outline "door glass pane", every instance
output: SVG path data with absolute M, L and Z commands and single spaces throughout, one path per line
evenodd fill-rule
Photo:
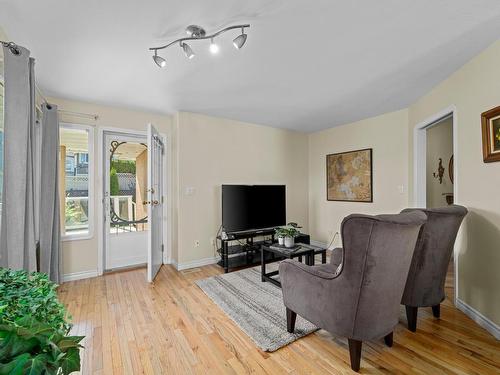
M 147 230 L 147 205 L 145 202 L 147 198 L 147 149 L 146 145 L 138 142 L 132 142 L 126 141 L 114 140 L 109 143 L 110 155 L 109 187 L 110 205 L 110 233 L 117 233 L 138 232 Z

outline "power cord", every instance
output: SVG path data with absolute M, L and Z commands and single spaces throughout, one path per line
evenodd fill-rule
M 327 245 L 327 250 L 334 250 L 330 248 L 333 243 L 334 243 L 336 238 L 338 237 L 339 233 L 340 232 L 336 232 L 333 236 L 333 237 L 330 242 L 328 246 Z

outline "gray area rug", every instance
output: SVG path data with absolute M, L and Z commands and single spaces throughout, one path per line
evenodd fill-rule
M 319 329 L 311 323 L 297 315 L 294 334 L 288 333 L 286 329 L 286 310 L 283 302 L 281 289 L 269 282 L 261 283 L 260 268 L 256 267 L 195 281 L 196 283 L 257 345 L 261 350 L 270 352 L 275 351 L 288 344 Z

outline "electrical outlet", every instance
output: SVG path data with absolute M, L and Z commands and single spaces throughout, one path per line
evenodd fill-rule
M 188 186 L 189 187 L 185 187 L 184 191 L 186 196 L 193 196 L 195 194 L 196 190 L 194 187 Z
M 199 247 L 200 245 L 200 241 L 199 240 L 195 240 L 194 243 L 194 245 L 195 247 Z

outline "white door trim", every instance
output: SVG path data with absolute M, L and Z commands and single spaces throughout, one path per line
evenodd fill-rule
M 104 242 L 106 238 L 104 231 L 105 230 L 104 213 L 104 187 L 102 178 L 96 178 L 97 186 L 97 192 L 96 196 L 98 205 L 97 204 L 98 217 L 97 215 L 98 240 L 98 254 L 97 275 L 103 275 L 105 262 L 104 255 Z M 170 208 L 172 203 L 171 198 L 171 184 L 170 149 L 170 144 L 167 144 L 168 140 L 165 134 L 160 133 L 163 138 L 167 147 L 167 152 L 165 152 L 163 157 L 168 159 L 164 161 L 166 168 L 164 175 L 164 181 L 166 189 L 168 208 L 164 207 L 164 213 L 167 218 L 167 225 L 166 232 L 168 236 L 164 256 L 164 263 L 169 265 L 171 258 L 171 218 Z M 98 128 L 98 155 L 97 176 L 104 176 L 105 167 L 104 148 L 105 133 L 110 132 L 128 135 L 142 136 L 147 137 L 147 131 L 104 126 Z
M 459 163 L 458 136 L 458 119 L 456 106 L 451 105 L 417 124 L 414 128 L 414 147 L 413 166 L 414 176 L 413 180 L 414 194 L 414 207 L 426 207 L 426 130 L 434 125 L 442 119 L 452 116 L 453 120 L 453 148 L 454 166 L 453 175 L 454 179 L 453 186 L 454 201 L 457 205 L 459 201 L 458 186 L 458 167 Z M 455 305 L 457 305 L 458 291 L 458 246 L 455 242 L 454 253 L 454 284 Z

